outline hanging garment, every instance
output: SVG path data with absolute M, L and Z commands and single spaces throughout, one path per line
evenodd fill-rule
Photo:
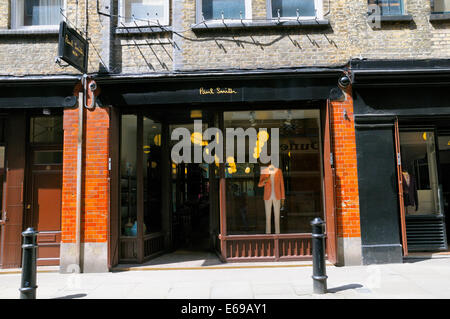
M 418 208 L 418 197 L 417 188 L 414 175 L 410 174 L 406 171 L 403 171 L 402 174 L 403 193 L 404 195 L 404 205 L 407 206 L 415 206 L 415 209 L 417 212 Z

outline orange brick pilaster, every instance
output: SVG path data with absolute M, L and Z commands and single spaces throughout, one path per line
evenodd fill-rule
M 338 242 L 338 253 L 341 257 L 340 263 L 345 263 L 341 259 L 352 259 L 353 264 L 360 262 L 360 239 L 361 235 L 359 205 L 358 181 L 357 168 L 357 158 L 354 121 L 353 112 L 353 102 L 351 88 L 345 91 L 345 101 L 331 101 L 331 123 L 333 139 L 333 150 L 335 162 L 336 190 L 335 188 L 336 200 L 337 232 Z M 350 248 L 345 248 L 349 245 L 353 246 Z M 354 256 L 347 256 L 352 253 Z

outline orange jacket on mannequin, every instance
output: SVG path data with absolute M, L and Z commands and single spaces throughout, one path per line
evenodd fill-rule
M 280 169 L 276 168 L 274 179 L 275 192 L 275 196 L 276 200 L 285 199 L 285 196 L 284 183 L 282 171 Z M 264 200 L 269 200 L 271 196 L 272 188 L 270 177 L 270 174 L 261 174 L 260 179 L 258 186 L 261 187 L 265 186 L 264 187 Z M 266 181 L 264 179 L 268 178 Z

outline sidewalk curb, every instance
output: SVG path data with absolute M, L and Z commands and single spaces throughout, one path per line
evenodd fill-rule
M 291 268 L 308 267 L 312 267 L 312 264 L 303 264 L 301 265 L 270 265 L 240 266 L 227 266 L 205 267 L 116 267 L 111 270 L 111 272 L 135 271 L 140 271 L 173 270 L 215 270 L 238 269 L 253 269 L 276 268 Z M 327 263 L 326 266 L 333 266 L 335 265 Z

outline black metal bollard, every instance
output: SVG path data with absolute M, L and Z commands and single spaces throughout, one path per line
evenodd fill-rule
M 313 290 L 315 294 L 323 294 L 327 293 L 327 279 L 325 261 L 325 241 L 324 226 L 324 222 L 321 218 L 316 218 L 311 222 L 312 228 L 312 245 L 313 267 Z
M 36 243 L 37 233 L 33 228 L 29 228 L 21 233 L 24 238 L 22 248 L 23 248 L 22 269 L 21 285 L 20 292 L 20 299 L 36 299 L 36 256 L 37 245 Z

